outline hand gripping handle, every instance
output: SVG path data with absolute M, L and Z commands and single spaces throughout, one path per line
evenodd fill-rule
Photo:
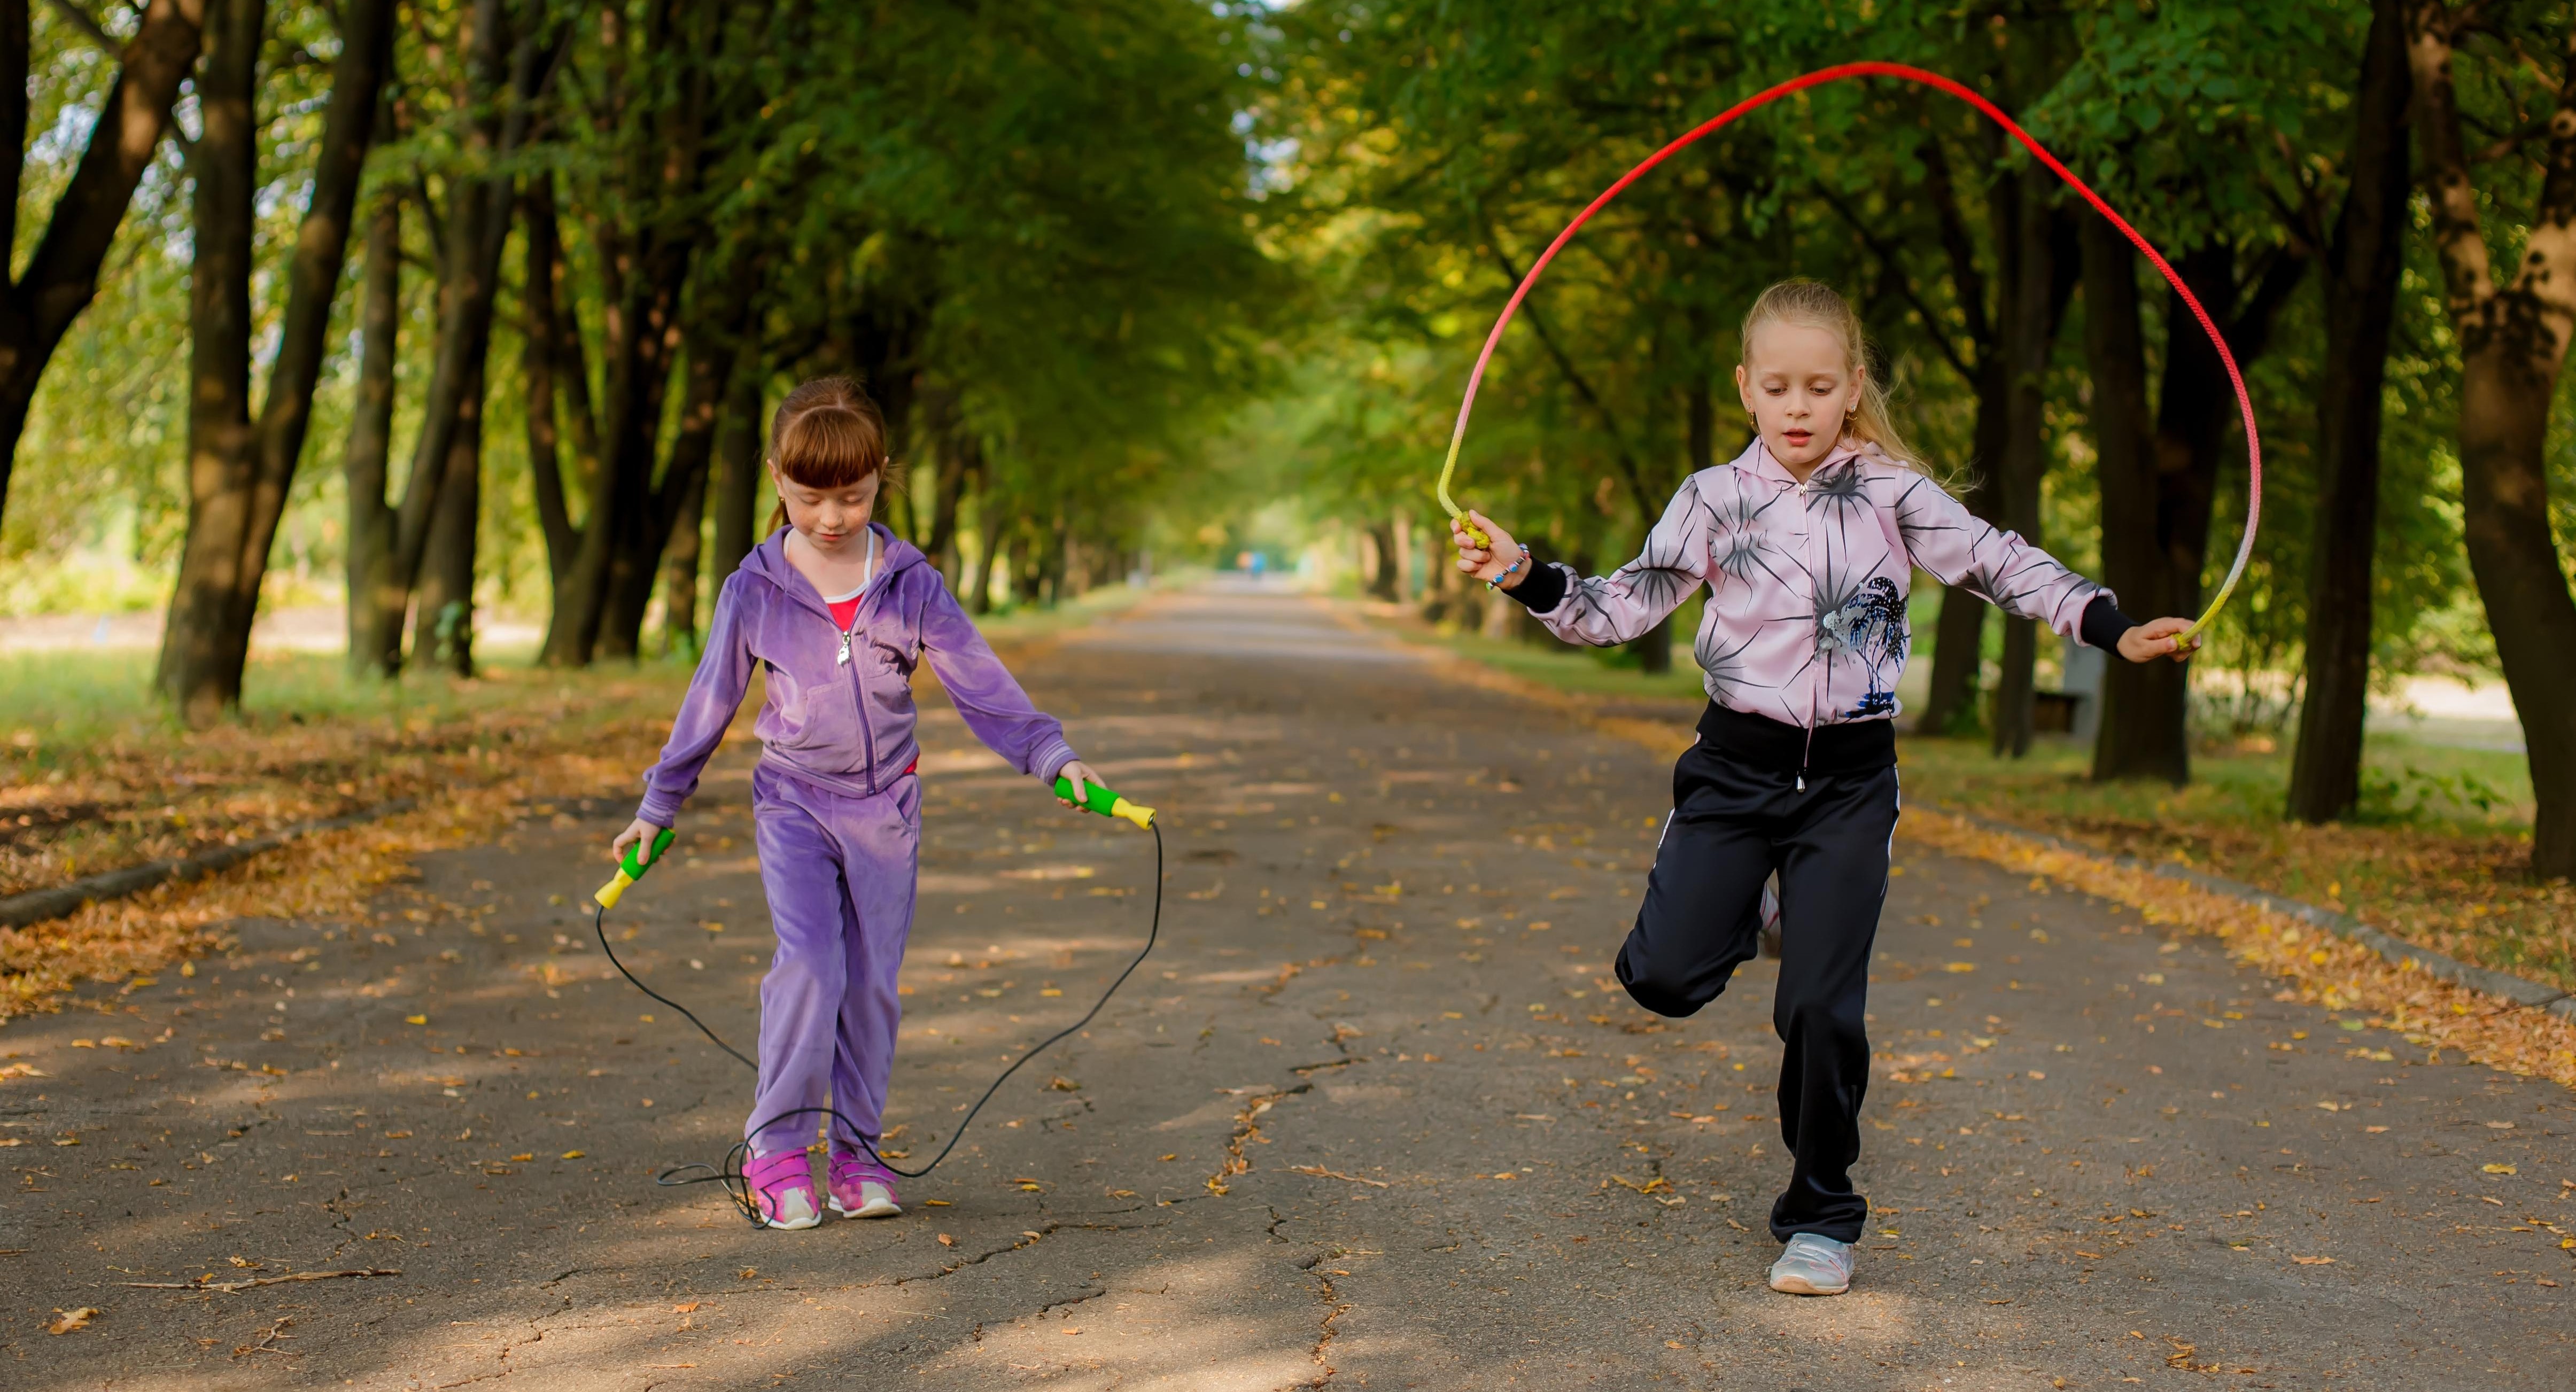
M 1085 798 L 1079 805 L 1084 810 L 1104 816 L 1128 820 L 1141 829 L 1151 828 L 1155 814 L 1155 809 L 1134 804 L 1105 786 L 1095 783 L 1088 785 Z M 1061 775 L 1054 780 L 1054 790 L 1059 797 L 1069 801 L 1074 799 L 1073 785 L 1069 778 Z
M 644 875 L 651 865 L 660 863 L 663 853 L 675 838 L 675 830 L 664 827 L 653 837 L 649 860 L 638 858 L 644 846 L 640 841 L 626 848 L 617 874 L 593 894 L 594 899 L 603 909 L 614 907 L 627 889 Z

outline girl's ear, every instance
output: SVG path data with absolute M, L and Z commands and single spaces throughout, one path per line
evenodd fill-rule
M 1749 415 L 1754 411 L 1755 405 L 1750 386 L 1749 372 L 1746 366 L 1739 363 L 1734 370 L 1735 383 L 1738 387 L 1740 402 Z

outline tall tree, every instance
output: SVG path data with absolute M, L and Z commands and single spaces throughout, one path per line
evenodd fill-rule
M 19 274 L 0 293 L 0 510 L 5 508 L 15 451 L 43 372 L 66 332 L 95 296 L 100 271 L 138 185 L 165 132 L 174 100 L 198 60 L 207 0 L 146 0 L 133 38 L 122 49 L 118 74 L 91 126 L 72 177 L 55 202 L 44 232 Z M 31 17 L 27 0 L 0 0 L 0 233 L 0 246 L 15 245 L 26 168 Z
M 464 56 L 451 95 L 457 126 L 443 209 L 420 197 L 421 210 L 438 234 L 436 327 L 422 412 L 401 500 L 394 510 L 392 554 L 378 602 L 397 614 L 410 608 L 436 535 L 440 599 L 414 617 L 414 649 L 431 648 L 463 675 L 471 672 L 472 577 L 477 512 L 440 499 L 453 488 L 479 493 L 483 393 L 501 259 L 518 201 L 511 159 L 527 141 L 537 103 L 554 71 L 553 53 L 563 31 L 547 22 L 546 6 L 537 3 L 513 42 L 509 8 L 502 0 L 473 0 L 457 37 Z M 386 676 L 399 667 L 396 647 L 381 667 Z
M 2000 322 L 2006 391 L 2004 421 L 1992 487 L 1996 524 L 2042 545 L 2041 491 L 2050 456 L 2044 380 L 2079 259 L 2070 247 L 2076 225 L 2057 202 L 2054 176 L 2026 161 L 2008 179 L 1998 181 L 1998 233 L 2004 301 Z M 2034 621 L 2007 616 L 1991 729 L 1994 752 L 2015 758 L 2027 753 L 2033 733 L 2037 634 Z
M 2286 808 L 2291 818 L 2312 823 L 2336 820 L 2353 812 L 2359 797 L 2375 605 L 2373 560 L 2377 542 L 2383 398 L 2409 214 L 2408 57 L 2402 0 L 2375 0 L 2362 56 L 2344 196 L 2330 232 L 2312 225 L 2302 230 L 2320 249 L 2324 287 L 2323 375 L 2318 400 L 2318 466 L 2321 492 L 2313 523 L 2304 688 Z
M 401 313 L 401 192 L 388 186 L 373 195 L 365 243 L 361 293 L 359 370 L 343 464 L 346 508 L 347 661 L 353 675 L 385 674 L 399 669 L 409 581 L 396 581 L 396 516 L 387 501 Z
M 239 702 L 251 628 L 272 545 L 305 443 L 360 184 L 392 52 L 394 0 L 351 0 L 341 11 L 343 31 L 309 197 L 286 272 L 288 295 L 264 403 L 254 419 L 250 401 L 261 63 L 268 28 L 266 0 L 208 0 L 208 53 L 196 85 L 202 130 L 193 150 L 194 197 L 189 428 L 190 520 L 161 650 L 159 681 L 190 724 L 203 725 Z
M 2084 287 L 2092 377 L 2104 579 L 2132 613 L 2197 615 L 2222 448 L 2235 433 L 2238 407 L 2223 363 L 2179 296 L 2167 290 L 2159 402 L 2152 423 L 2143 415 L 2148 376 L 2139 305 L 2140 259 L 2122 234 L 2099 218 L 2087 218 L 2083 233 Z M 2189 668 L 2182 663 L 2113 664 L 2106 674 L 2092 771 L 2095 779 L 2156 778 L 2180 785 L 2189 781 Z M 2243 369 L 2267 347 L 2274 318 L 2303 277 L 2308 259 L 2295 250 L 2275 248 L 2261 255 L 2250 285 L 2238 284 L 2239 248 L 2222 236 L 2183 253 L 2176 267 L 2215 320 Z
M 760 539 L 761 501 L 765 491 L 762 384 L 766 375 L 757 338 L 745 344 L 719 421 L 709 500 L 714 516 L 711 568 L 719 587 Z
M 578 51 L 567 78 L 579 110 L 598 126 L 583 133 L 602 147 L 600 163 L 577 193 L 583 221 L 596 253 L 603 309 L 600 351 L 599 470 L 569 563 L 562 566 L 540 660 L 555 666 L 586 666 L 598 652 L 632 657 L 643 603 L 620 604 L 639 590 L 648 595 L 683 487 L 655 481 L 666 396 L 681 350 L 680 313 L 708 222 L 706 183 L 726 115 L 712 100 L 712 69 L 766 35 L 767 4 L 739 11 L 654 5 L 631 22 L 619 8 L 605 11 Z M 578 334 L 557 345 L 574 353 L 560 364 L 563 376 L 589 373 Z
M 2408 0 L 2408 46 L 2420 157 L 2429 195 L 2432 239 L 2441 265 L 2445 306 L 2457 336 L 2461 368 L 2459 439 L 2464 527 L 2470 564 L 2523 730 L 2536 805 L 2530 868 L 2541 877 L 2576 876 L 2576 701 L 2576 603 L 2551 527 L 2546 450 L 2552 402 L 2576 320 L 2576 24 L 2554 9 L 2541 35 L 2557 58 L 2539 190 L 2527 209 L 2508 215 L 2524 227 L 2519 255 L 2499 269 L 2489 239 L 2487 201 L 2510 192 L 2501 178 L 2483 183 L 2467 142 L 2457 66 L 2472 29 L 2495 21 L 2483 5 L 2455 7 L 2441 0 Z M 2525 51 L 2518 47 L 2501 60 L 2518 64 Z

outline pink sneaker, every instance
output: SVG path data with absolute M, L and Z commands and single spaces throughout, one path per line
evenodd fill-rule
M 822 1220 L 807 1156 L 801 1148 L 753 1159 L 744 1172 L 763 1226 L 783 1230 L 799 1230 L 814 1227 Z
M 884 1218 L 901 1214 L 892 1171 L 860 1151 L 833 1149 L 829 1162 L 830 1207 L 837 1213 L 851 1218 Z

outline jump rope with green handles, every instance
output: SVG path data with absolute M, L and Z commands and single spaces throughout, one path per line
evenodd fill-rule
M 1102 785 L 1091 784 L 1080 810 L 1127 821 L 1153 834 L 1155 847 L 1154 890 L 1146 943 L 1082 1017 L 1021 1054 L 1000 1073 L 967 1111 L 937 1154 L 917 1171 L 894 1168 L 848 1116 L 831 1107 L 799 1107 L 770 1117 L 749 1129 L 752 1135 L 801 1116 L 836 1117 L 875 1161 L 900 1177 L 925 1177 L 950 1155 L 985 1103 L 1027 1062 L 1088 1025 L 1150 953 L 1158 940 L 1164 860 L 1163 840 L 1155 809 L 1136 804 Z M 643 994 L 679 1013 L 723 1051 L 758 1074 L 758 1063 L 723 1039 L 688 1008 L 649 987 L 619 959 L 604 931 L 604 915 L 661 857 L 676 835 L 667 827 L 654 836 L 648 859 L 641 844 L 628 847 L 613 878 L 594 893 L 594 933 L 613 967 Z M 749 1136 L 732 1146 L 719 1163 L 694 1162 L 664 1169 L 655 1178 L 664 1187 L 719 1182 L 755 1228 L 769 1226 L 751 1195 L 743 1166 L 749 1155 Z M 1072 780 L 1060 776 L 1054 783 L 1058 796 L 1073 801 Z
M 1904 64 L 1869 61 L 1830 66 L 1780 83 L 1748 97 L 1662 146 L 1608 187 L 1570 221 L 1528 269 L 1492 327 L 1470 375 L 1435 492 L 1439 503 L 1479 547 L 1489 545 L 1490 537 L 1466 517 L 1449 490 L 1481 380 L 1508 324 L 1551 262 L 1580 228 L 1636 180 L 1681 150 L 1757 108 L 1812 87 L 1858 77 L 1891 77 L 1927 86 L 1961 100 L 2000 126 L 2037 160 L 2077 192 L 2157 268 L 2207 334 L 2224 365 L 2239 404 L 2248 452 L 2248 501 L 2244 534 L 2226 579 L 2202 615 L 2176 639 L 2176 652 L 2190 648 L 2227 602 L 2246 569 L 2258 529 L 2261 500 L 2261 449 L 2250 395 L 2230 349 L 2198 297 L 2158 251 L 2094 191 L 2007 114 L 1980 93 L 1948 77 Z

